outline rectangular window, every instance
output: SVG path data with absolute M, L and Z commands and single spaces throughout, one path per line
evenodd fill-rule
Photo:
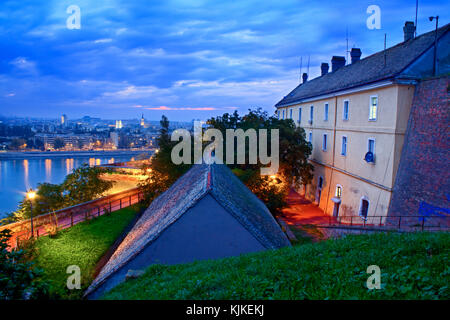
M 323 134 L 323 143 L 322 147 L 323 151 L 326 151 L 327 149 L 327 134 Z
M 312 143 L 312 132 L 309 132 L 309 142 Z
M 282 115 L 282 119 L 285 119 L 285 111 L 283 108 Z
M 372 152 L 370 153 L 375 154 L 375 140 L 373 139 L 368 139 L 368 152 Z
M 290 119 L 293 119 L 292 115 L 293 111 L 293 109 L 290 109 Z
M 348 120 L 349 118 L 349 101 L 344 101 L 343 110 L 343 120 Z
M 378 97 L 376 96 L 371 96 L 370 99 L 369 117 L 369 121 L 373 121 L 377 120 L 377 115 Z
M 328 103 L 325 103 L 324 108 L 324 121 L 328 121 L 328 117 L 329 105 Z
M 314 123 L 313 122 L 313 118 L 314 106 L 311 106 L 310 109 L 310 124 Z
M 344 136 L 342 138 L 342 144 L 341 155 L 346 156 L 347 152 L 347 138 L 348 137 Z
M 302 113 L 302 109 L 300 106 L 298 116 L 298 123 L 300 124 L 301 123 Z
M 277 114 L 278 119 L 280 119 L 280 109 L 279 111 L 278 109 Z

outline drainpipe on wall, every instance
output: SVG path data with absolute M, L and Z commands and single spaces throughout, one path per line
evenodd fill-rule
M 330 176 L 330 180 L 328 183 L 329 185 L 327 199 L 327 204 L 325 210 L 325 214 L 329 215 L 328 214 L 327 209 L 328 211 L 328 205 L 330 198 L 331 185 L 333 170 L 335 163 L 335 150 L 336 134 L 337 114 L 337 96 L 335 96 L 335 106 L 334 119 L 333 138 L 333 145 L 332 166 Z

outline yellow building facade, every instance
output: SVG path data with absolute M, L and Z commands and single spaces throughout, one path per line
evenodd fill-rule
M 307 139 L 312 143 L 313 149 L 310 160 L 314 167 L 314 180 L 306 187 L 306 197 L 310 200 L 316 202 L 325 213 L 331 216 L 339 217 L 342 222 L 362 223 L 364 220 L 368 223 L 383 221 L 387 213 L 403 144 L 410 110 L 414 94 L 414 85 L 395 85 L 392 81 L 370 86 L 339 92 L 334 94 L 315 97 L 294 105 L 277 109 L 280 118 L 291 119 L 305 130 Z M 369 150 L 373 153 L 373 162 L 366 162 L 365 157 Z

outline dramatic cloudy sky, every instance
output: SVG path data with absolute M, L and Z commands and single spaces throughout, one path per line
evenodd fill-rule
M 172 120 L 203 119 L 237 109 L 241 112 L 257 106 L 273 112 L 273 105 L 298 84 L 300 56 L 305 70 L 310 55 L 310 78 L 318 76 L 321 62 L 329 62 L 331 55 L 346 55 L 346 28 L 349 34 L 349 46 L 361 47 L 364 57 L 382 49 L 385 32 L 389 47 L 403 40 L 402 26 L 406 20 L 414 20 L 415 0 L 350 1 L 256 0 L 161 0 L 142 1 L 122 0 L 22 0 L 16 1 L 0 0 L 0 116 L 56 117 L 63 113 L 72 118 L 88 115 L 112 119 L 137 118 L 143 112 L 146 118 L 156 120 L 164 113 Z M 432 30 L 435 26 L 426 17 L 439 14 L 441 25 L 449 22 L 450 1 L 419 1 L 418 34 Z M 381 8 L 381 30 L 370 30 L 366 27 L 367 7 L 374 4 Z M 69 15 L 65 10 L 71 5 L 78 5 L 81 10 L 81 30 L 70 30 L 65 26 Z

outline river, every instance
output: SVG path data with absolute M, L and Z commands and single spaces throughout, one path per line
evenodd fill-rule
M 30 188 L 35 189 L 39 183 L 47 182 L 50 183 L 61 183 L 67 174 L 71 173 L 73 169 L 78 167 L 85 163 L 92 166 L 97 165 L 118 162 L 130 161 L 137 156 L 137 152 L 109 154 L 105 153 L 91 154 L 77 154 L 76 152 L 63 155 L 46 155 L 45 153 L 26 156 L 22 156 L 0 157 L 0 219 L 4 217 L 8 212 L 15 211 L 19 203 L 23 198 L 26 190 Z

